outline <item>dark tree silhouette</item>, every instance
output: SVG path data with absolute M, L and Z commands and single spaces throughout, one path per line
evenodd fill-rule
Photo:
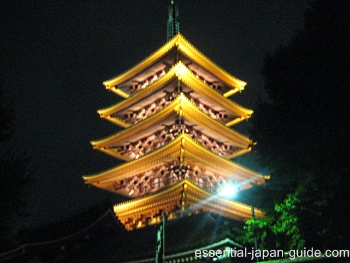
M 327 249 L 331 248 L 350 247 L 350 222 L 347 212 L 350 208 L 349 202 L 350 184 L 350 164 L 349 160 L 350 130 L 350 0 L 333 1 L 318 0 L 313 2 L 311 8 L 305 13 L 304 28 L 285 46 L 278 49 L 275 53 L 266 56 L 262 70 L 265 84 L 265 89 L 269 96 L 269 101 L 260 101 L 253 118 L 252 137 L 259 142 L 256 148 L 259 160 L 270 169 L 271 179 L 262 190 L 264 196 L 262 205 L 268 211 L 273 211 L 274 203 L 282 203 L 287 194 L 298 194 L 300 200 L 294 212 L 298 219 L 298 228 L 307 245 Z
M 11 247 L 15 243 L 14 227 L 17 218 L 25 215 L 24 211 L 26 202 L 26 189 L 28 189 L 28 184 L 31 183 L 28 160 L 24 153 L 15 152 L 11 148 L 11 141 L 14 130 L 14 112 L 13 108 L 7 101 L 7 97 L 3 86 L 5 73 L 2 67 L 1 69 L 0 90 L 0 182 L 0 251 L 3 251 Z

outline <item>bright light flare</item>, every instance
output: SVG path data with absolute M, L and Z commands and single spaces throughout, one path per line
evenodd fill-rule
M 220 191 L 218 194 L 220 196 L 228 198 L 232 197 L 236 194 L 238 190 L 237 186 L 229 183 L 227 183 Z

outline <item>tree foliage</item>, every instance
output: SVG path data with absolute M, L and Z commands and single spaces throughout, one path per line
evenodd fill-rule
M 348 160 L 350 140 L 350 35 L 350 1 L 341 0 L 336 2 L 319 0 L 313 2 L 311 7 L 305 14 L 304 26 L 287 45 L 266 56 L 261 72 L 264 78 L 265 89 L 269 96 L 269 101 L 260 101 L 253 119 L 252 136 L 259 142 L 256 148 L 259 161 L 271 171 L 271 180 L 262 191 L 268 216 L 264 224 L 277 233 L 282 230 L 290 238 L 288 247 L 298 246 L 293 241 L 300 234 L 300 240 L 305 240 L 305 245 L 323 249 L 349 247 L 350 220 L 344 215 L 349 208 L 350 164 Z M 280 204 L 274 208 L 273 203 Z
M 301 202 L 299 198 L 301 192 L 299 191 L 292 194 L 288 194 L 283 202 L 275 205 L 274 210 L 269 212 L 264 218 L 254 218 L 247 221 L 244 227 L 246 231 L 240 238 L 240 241 L 245 244 L 253 244 L 256 237 L 259 249 L 274 249 L 278 248 L 289 249 L 302 249 L 305 242 L 300 232 L 300 225 L 297 211 Z

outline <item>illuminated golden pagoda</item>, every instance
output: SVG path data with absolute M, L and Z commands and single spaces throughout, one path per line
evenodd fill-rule
M 251 206 L 219 197 L 218 194 L 225 185 L 230 183 L 239 186 L 240 190 L 249 188 L 253 184 L 264 184 L 265 177 L 230 160 L 249 152 L 253 143 L 250 139 L 235 131 L 230 127 L 250 117 L 253 112 L 233 102 L 229 97 L 244 89 L 246 83 L 234 77 L 219 67 L 190 44 L 179 32 L 163 46 L 143 61 L 124 73 L 103 83 L 106 87 L 124 99 L 115 105 L 98 111 L 99 115 L 125 129 L 107 138 L 91 142 L 94 148 L 124 161 L 124 163 L 114 168 L 94 175 L 83 177 L 86 183 L 130 198 L 130 200 L 114 206 L 114 212 L 121 223 L 129 230 L 159 223 L 164 214 L 168 220 L 201 212 L 210 212 L 236 220 L 245 221 L 251 217 Z M 257 209 L 254 214 L 262 216 L 261 212 Z

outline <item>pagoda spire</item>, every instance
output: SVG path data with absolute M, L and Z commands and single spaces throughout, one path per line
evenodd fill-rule
M 175 4 L 175 0 L 171 0 L 171 6 L 169 6 L 168 11 L 167 31 L 167 41 L 168 41 L 176 35 L 180 30 L 179 15 L 179 11 L 177 5 Z

